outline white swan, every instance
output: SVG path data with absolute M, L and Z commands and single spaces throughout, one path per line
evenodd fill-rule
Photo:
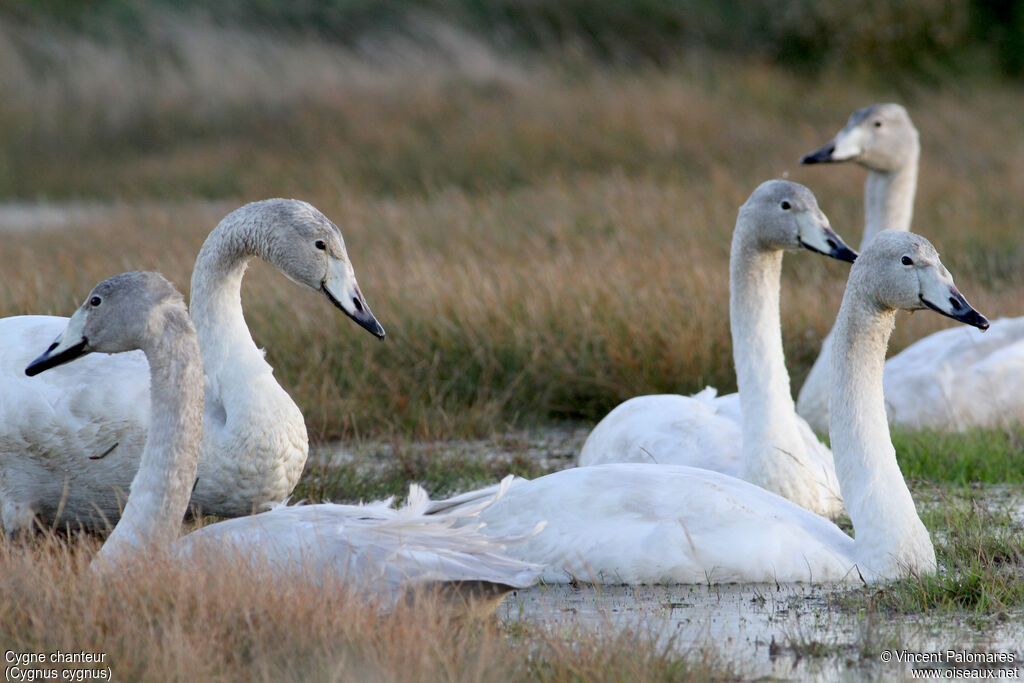
M 841 491 L 855 531 L 855 540 L 826 519 L 745 481 L 693 467 L 629 463 L 573 468 L 512 486 L 505 497 L 480 514 L 487 533 L 516 534 L 530 530 L 537 520 L 547 520 L 544 530 L 508 552 L 517 558 L 545 564 L 544 581 L 560 582 L 575 578 L 608 582 L 860 581 L 877 581 L 935 569 L 934 551 L 897 464 L 887 428 L 882 391 L 882 367 L 897 308 L 915 310 L 927 307 L 984 329 L 988 322 L 965 302 L 929 241 L 910 233 L 887 231 L 879 234 L 854 263 L 837 322 L 831 398 L 834 408 L 831 439 Z M 459 500 L 438 502 L 436 509 L 450 511 Z M 458 497 L 462 501 L 474 501 L 473 493 Z
M 212 524 L 177 540 L 197 469 L 204 418 L 204 382 L 199 341 L 180 294 L 158 273 L 135 272 L 118 275 L 97 285 L 50 348 L 24 370 L 32 376 L 91 352 L 117 353 L 141 348 L 153 376 L 149 393 L 153 417 L 124 513 L 94 560 L 94 566 L 104 569 L 116 568 L 137 557 L 167 551 L 223 564 L 237 557 L 267 565 L 277 578 L 286 573 L 313 579 L 334 575 L 359 589 L 391 595 L 413 582 L 480 582 L 504 589 L 529 586 L 536 581 L 537 568 L 501 556 L 501 541 L 481 535 L 473 519 L 480 509 L 441 516 L 423 515 L 429 502 L 421 488 L 413 486 L 406 506 L 396 511 L 385 502 L 361 506 L 323 504 L 278 507 L 266 513 Z M 454 522 L 468 519 L 470 525 L 454 528 Z
M 860 247 L 862 251 L 878 231 L 886 229 L 905 231 L 910 229 L 917 182 L 920 151 L 919 134 L 904 106 L 893 103 L 879 103 L 852 112 L 846 125 L 825 145 L 800 159 L 802 164 L 836 163 L 852 161 L 869 169 L 864 189 L 865 225 Z M 796 410 L 817 433 L 828 433 L 829 360 L 833 334 L 831 330 L 823 341 L 821 350 L 798 394 Z
M 984 337 L 976 330 L 959 326 L 932 334 L 901 351 L 887 361 L 884 382 L 888 418 L 891 426 L 959 431 L 974 427 L 989 427 L 1024 421 L 1024 322 L 1024 317 L 995 320 Z M 828 144 L 801 159 L 806 164 L 853 161 L 869 169 L 864 194 L 866 223 L 861 248 L 881 229 L 910 230 L 920 154 L 918 133 L 904 107 L 896 104 L 876 104 L 853 113 L 847 125 Z M 819 434 L 828 430 L 828 359 L 832 333 L 824 340 L 822 350 L 798 394 L 797 411 Z
M 832 230 L 811 192 L 800 184 L 775 179 L 759 186 L 739 210 L 730 254 L 730 318 L 739 393 L 716 398 L 712 389 L 693 396 L 657 395 L 635 397 L 617 406 L 593 430 L 583 446 L 578 464 L 586 466 L 616 462 L 647 462 L 693 466 L 736 476 L 780 495 L 818 514 L 834 516 L 843 510 L 831 452 L 795 412 L 783 353 L 779 306 L 782 252 L 800 247 L 852 262 L 856 256 Z
M 297 406 L 277 382 L 247 329 L 241 306 L 240 287 L 248 263 L 254 256 L 267 260 L 294 281 L 319 292 L 372 334 L 385 335 L 359 290 L 339 229 L 309 203 L 293 200 L 275 199 L 248 204 L 229 214 L 210 234 L 197 257 L 191 285 L 192 315 L 198 331 L 206 370 L 206 431 L 192 502 L 208 513 L 224 516 L 247 515 L 264 502 L 284 499 L 296 485 L 307 457 L 308 443 L 304 420 Z M 148 399 L 149 373 L 142 353 L 91 357 L 38 378 L 26 379 L 23 368 L 68 322 L 64 317 L 22 316 L 0 319 L 0 499 L 3 524 L 8 533 L 32 528 L 34 517 L 47 524 L 104 530 L 116 522 L 138 464 L 150 418 Z

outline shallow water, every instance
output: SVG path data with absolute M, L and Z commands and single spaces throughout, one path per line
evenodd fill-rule
M 797 584 L 746 584 L 738 585 L 610 586 L 541 586 L 509 596 L 499 612 L 503 620 L 556 629 L 626 629 L 683 653 L 704 654 L 746 679 L 767 677 L 787 679 L 858 680 L 865 678 L 912 678 L 912 668 L 934 668 L 934 664 L 895 661 L 903 650 L 918 653 L 937 653 L 946 660 L 946 651 L 1008 653 L 1014 660 L 1002 676 L 1024 675 L 1020 665 L 1024 657 L 1024 611 L 984 621 L 980 628 L 965 615 L 961 619 L 853 614 L 839 607 L 837 599 L 845 589 Z M 893 660 L 883 663 L 884 653 L 892 653 Z
M 67 202 L 0 202 L 0 233 L 35 232 L 58 230 L 71 230 L 116 219 L 123 216 L 146 215 L 153 211 L 172 211 L 193 210 L 212 215 L 214 222 L 233 208 L 229 202 L 196 200 L 180 202 L 129 204 L 73 201 Z
M 540 586 L 508 596 L 498 613 L 502 620 L 572 634 L 575 629 L 616 629 L 640 634 L 678 652 L 704 656 L 745 679 L 768 678 L 806 680 L 914 679 L 914 670 L 937 668 L 937 676 L 1024 678 L 1024 610 L 1008 614 L 928 617 L 855 612 L 839 604 L 844 592 L 864 589 L 796 584 L 747 584 L 739 585 L 607 586 Z M 331 466 L 373 467 L 389 459 L 397 447 L 458 457 L 503 459 L 523 454 L 553 470 L 571 467 L 588 432 L 587 428 L 560 428 L 504 435 L 494 439 L 393 445 L 367 442 L 352 446 L 331 445 L 317 448 L 311 458 Z M 979 497 L 1013 511 L 1018 521 L 1024 520 L 1024 498 L 1019 487 L 990 486 Z M 949 653 L 1003 653 L 1014 658 L 1011 663 L 982 671 L 983 665 L 951 662 Z M 920 505 L 942 504 L 942 496 L 932 489 L 914 494 Z M 932 661 L 907 662 L 907 652 Z

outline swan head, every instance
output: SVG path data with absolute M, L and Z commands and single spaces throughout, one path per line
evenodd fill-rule
M 333 304 L 359 325 L 381 340 L 385 337 L 385 331 L 372 313 L 360 289 L 339 228 L 321 212 L 307 202 L 289 199 L 271 199 L 249 205 L 238 210 L 256 214 L 256 218 L 268 231 L 264 252 L 267 259 L 293 281 L 321 293 Z
M 919 135 L 905 108 L 899 104 L 884 103 L 869 106 L 855 111 L 844 128 L 824 146 L 802 158 L 800 163 L 807 164 L 853 161 L 874 171 L 891 172 L 899 170 L 919 155 Z
M 159 273 L 135 271 L 118 275 L 97 284 L 69 320 L 64 330 L 44 353 L 34 360 L 25 370 L 27 375 L 32 376 L 92 352 L 115 353 L 143 348 L 148 338 L 159 338 L 164 327 L 171 324 L 192 326 L 183 298 L 170 282 Z
M 881 310 L 891 309 L 918 310 L 927 308 L 958 321 L 984 330 L 989 327 L 989 321 L 970 305 L 954 284 L 952 276 L 942 263 L 936 250 L 928 240 L 916 234 L 901 231 L 885 230 L 878 233 L 861 255 L 851 271 L 850 280 L 856 282 L 868 299 Z
M 821 210 L 812 192 L 803 185 L 783 180 L 770 180 L 760 185 L 740 208 L 737 228 L 751 231 L 759 247 L 765 250 L 789 250 L 806 249 L 848 262 L 853 262 L 857 256 L 830 227 L 829 220 Z

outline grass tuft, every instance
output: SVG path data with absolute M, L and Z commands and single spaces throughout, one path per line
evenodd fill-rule
M 91 574 L 86 567 L 98 544 L 91 538 L 74 538 L 67 542 L 50 537 L 25 546 L 0 545 L 0 644 L 12 652 L 88 652 L 104 654 L 104 662 L 90 667 L 97 670 L 110 666 L 114 680 L 152 681 L 235 680 L 277 681 L 342 680 L 391 681 L 524 681 L 732 679 L 735 674 L 706 651 L 681 656 L 669 645 L 655 645 L 649 634 L 623 631 L 605 634 L 577 629 L 506 627 L 492 616 L 467 613 L 431 591 L 382 611 L 340 585 L 261 580 L 258 571 L 223 565 L 220 572 L 200 571 L 149 557 L 112 579 Z M 74 668 L 43 663 L 34 674 Z
M 921 516 L 934 542 L 939 569 L 936 574 L 911 577 L 854 593 L 845 598 L 854 609 L 866 609 L 898 614 L 943 613 L 989 615 L 1024 607 L 1024 537 L 1020 523 L 1013 515 L 1008 503 L 979 499 L 969 492 L 953 493 L 946 489 L 934 489 L 935 499 L 922 506 Z
M 973 483 L 1006 484 L 1024 484 L 1024 427 L 1017 425 L 1000 429 L 973 429 L 963 433 L 946 433 L 928 430 L 922 431 L 893 430 L 892 436 L 901 469 L 905 477 L 964 486 Z

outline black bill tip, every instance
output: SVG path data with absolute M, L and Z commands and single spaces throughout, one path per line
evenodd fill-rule
M 830 229 L 826 229 L 826 241 L 829 246 L 829 250 L 825 251 L 809 245 L 800 239 L 800 243 L 804 248 L 814 252 L 828 256 L 835 259 L 850 263 L 854 263 L 858 256 L 857 252 L 848 247 L 838 235 Z
M 858 256 L 857 252 L 851 249 L 845 244 L 833 245 L 833 249 L 828 255 L 835 259 L 850 263 L 854 263 Z
M 800 163 L 806 165 L 821 163 L 829 163 L 834 162 L 833 155 L 835 148 L 835 143 L 831 142 L 817 150 L 802 157 Z
M 963 296 L 958 294 L 950 296 L 950 302 L 956 311 L 951 313 L 941 309 L 929 301 L 921 297 L 922 303 L 929 308 L 945 316 L 953 319 L 965 324 L 975 327 L 983 331 L 988 329 L 990 325 L 988 319 L 967 303 Z
M 331 302 L 336 307 L 360 326 L 382 341 L 385 338 L 386 334 L 384 329 L 376 319 L 365 302 L 359 298 L 353 299 L 356 310 L 355 313 L 348 311 L 330 292 L 325 286 L 321 285 L 321 291 Z
M 51 354 L 58 345 L 55 341 L 46 351 L 30 363 L 25 370 L 25 374 L 30 377 L 39 374 L 44 371 L 66 363 L 84 354 L 87 343 L 87 339 L 82 339 L 81 341 L 59 353 L 52 355 Z

